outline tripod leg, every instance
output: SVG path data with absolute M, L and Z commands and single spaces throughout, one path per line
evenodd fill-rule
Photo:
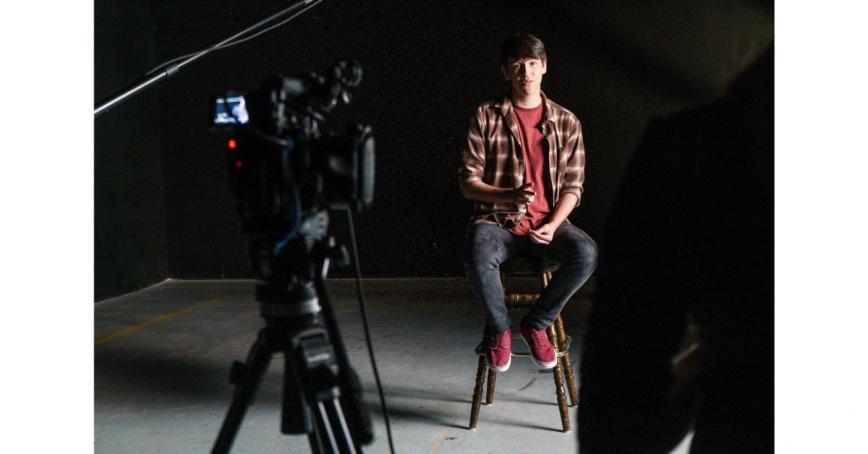
M 324 448 L 324 452 L 329 454 L 334 453 L 338 453 L 338 446 L 329 419 L 324 403 L 321 401 L 316 403 L 316 407 L 314 411 L 315 415 L 317 430 L 320 440 Z
M 324 403 L 332 426 L 332 430 L 340 449 L 340 453 L 356 454 L 357 450 L 353 440 L 339 399 L 333 399 Z
M 310 445 L 312 454 L 324 454 L 324 449 L 321 445 L 319 436 L 317 432 L 317 428 L 315 426 L 312 431 L 308 433 L 309 445 Z
M 246 364 L 237 362 L 233 364 L 230 381 L 236 385 L 232 402 L 223 423 L 218 437 L 212 450 L 212 454 L 219 454 L 228 453 L 230 449 L 246 411 L 252 401 L 262 377 L 269 365 L 271 354 L 266 345 L 264 329 L 259 332 L 258 338 L 251 348 Z
M 373 439 L 373 425 L 370 412 L 363 400 L 361 383 L 356 373 L 351 366 L 339 331 L 337 327 L 333 310 L 325 285 L 323 276 L 319 274 L 314 281 L 316 292 L 322 307 L 320 314 L 332 345 L 341 376 L 341 397 L 342 406 L 346 411 L 346 420 L 356 439 L 363 444 L 370 443 Z M 383 409 L 387 413 L 385 405 Z
M 294 362 L 289 353 L 285 353 L 285 362 L 283 382 L 283 398 L 281 424 L 281 432 L 285 434 L 290 434 L 313 433 L 314 429 L 314 422 L 309 405 L 305 402 L 298 372 L 294 366 Z

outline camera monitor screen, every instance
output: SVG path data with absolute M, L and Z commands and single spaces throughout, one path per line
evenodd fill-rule
M 245 98 L 240 95 L 236 96 L 216 97 L 213 106 L 213 110 L 212 125 L 217 126 L 244 125 L 249 122 L 249 116 L 246 107 Z

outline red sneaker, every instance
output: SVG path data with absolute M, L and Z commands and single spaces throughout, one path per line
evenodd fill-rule
M 535 363 L 543 369 L 552 369 L 557 363 L 557 356 L 552 345 L 549 340 L 545 329 L 535 329 L 525 325 L 523 320 L 520 326 L 521 337 L 527 345 L 533 361 Z
M 494 368 L 498 372 L 505 372 L 509 367 L 511 363 L 511 347 L 512 331 L 510 327 L 504 331 L 499 333 L 493 333 L 487 330 L 486 339 L 487 343 L 486 348 L 486 358 L 490 367 Z

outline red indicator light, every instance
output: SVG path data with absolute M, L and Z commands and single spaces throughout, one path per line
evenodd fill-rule
M 239 169 L 243 166 L 243 164 L 241 160 L 236 160 L 235 163 L 235 167 Z
M 233 150 L 237 147 L 237 143 L 235 139 L 229 139 L 228 144 L 228 148 L 231 150 Z

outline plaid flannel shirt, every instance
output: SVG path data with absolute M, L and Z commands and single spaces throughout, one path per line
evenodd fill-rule
M 489 185 L 501 188 L 515 188 L 523 184 L 525 172 L 521 149 L 520 131 L 510 98 L 506 96 L 500 103 L 488 102 L 479 106 L 471 120 L 466 144 L 462 151 L 462 164 L 459 170 L 460 187 L 477 179 Z M 574 193 L 577 198 L 576 207 L 581 201 L 584 180 L 585 152 L 581 124 L 572 112 L 546 98 L 543 93 L 542 100 L 544 107 L 540 127 L 545 138 L 544 150 L 548 155 L 548 190 L 553 210 L 564 193 Z M 508 228 L 519 223 L 526 213 L 527 206 L 508 203 L 487 203 L 475 201 L 471 223 L 494 223 Z

